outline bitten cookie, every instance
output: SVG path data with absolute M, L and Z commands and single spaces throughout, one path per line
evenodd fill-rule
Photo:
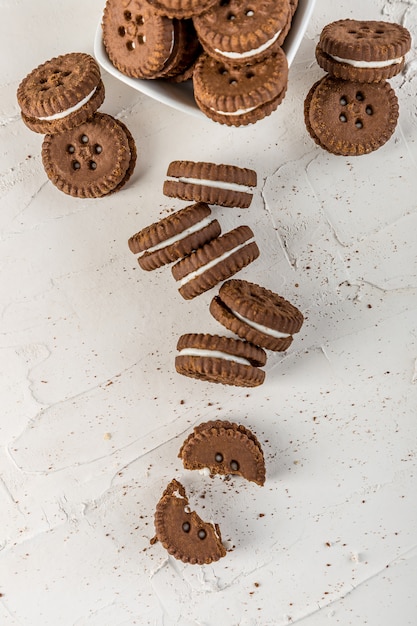
M 204 202 L 221 206 L 245 208 L 250 206 L 253 195 L 253 189 L 257 183 L 257 176 L 254 170 L 231 165 L 186 161 L 172 161 L 168 167 L 166 179 L 163 186 L 163 193 L 168 196 L 190 201 Z
M 265 481 L 265 464 L 264 457 L 260 443 L 253 433 L 242 425 L 221 420 L 217 420 L 200 424 L 194 428 L 194 432 L 190 434 L 184 442 L 178 455 L 182 460 L 185 468 L 191 470 L 202 470 L 208 467 L 211 475 L 217 474 L 226 475 L 238 475 L 259 485 L 263 485 Z
M 102 18 L 103 44 L 111 62 L 121 73 L 131 77 L 149 79 L 162 77 L 167 78 L 182 74 L 193 64 L 201 49 L 191 20 L 173 20 L 156 12 L 155 8 L 146 0 L 133 0 L 126 6 L 118 0 L 107 0 Z
M 245 341 L 221 336 L 199 333 L 201 334 L 185 334 L 180 337 L 177 344 L 178 353 L 175 359 L 175 367 L 177 372 L 186 376 L 209 382 L 244 387 L 255 387 L 261 385 L 265 378 L 265 372 L 261 369 L 266 363 L 266 354 L 264 350 Z
M 213 121 L 230 126 L 240 126 L 254 123 L 270 115 L 279 105 L 285 97 L 288 81 L 288 61 L 282 49 L 278 48 L 275 52 L 262 61 L 248 65 L 236 66 L 213 58 L 206 54 L 202 54 L 196 64 L 193 76 L 194 94 L 196 103 L 203 113 Z
M 215 4 L 208 10 L 194 18 L 195 27 L 200 41 L 205 51 L 213 58 L 233 65 L 253 63 L 263 60 L 279 47 L 284 40 L 290 26 L 291 12 L 288 0 L 258 0 L 254 3 L 249 0 L 216 0 Z
M 109 115 L 97 112 L 91 119 L 73 129 L 54 134 L 46 135 L 42 145 L 42 159 L 45 171 L 48 177 L 57 188 L 67 194 L 81 198 L 91 198 L 100 197 L 119 190 L 129 179 L 134 169 L 137 156 L 135 142 L 128 128 L 121 122 Z
M 361 21 L 350 19 L 343 19 L 329 24 L 323 28 L 316 50 L 316 58 L 319 65 L 332 76 L 346 80 L 362 82 L 378 82 L 391 78 L 400 72 L 404 66 L 404 56 L 411 48 L 411 37 L 409 31 L 399 24 L 381 21 Z
M 248 226 L 242 225 L 216 238 L 177 262 L 172 268 L 172 275 L 178 283 L 178 290 L 185 299 L 191 299 L 210 289 L 222 281 L 232 276 L 253 261 L 259 256 L 259 249 L 254 239 L 254 234 Z
M 394 91 L 386 81 L 378 83 L 364 83 L 342 80 L 327 75 L 314 84 L 307 95 L 304 105 L 304 117 L 307 130 L 316 143 L 331 153 L 338 155 L 351 156 L 361 155 L 369 153 L 384 145 L 392 135 L 396 127 L 399 112 L 398 101 Z
M 240 337 L 263 348 L 275 351 L 283 351 L 288 349 L 293 340 L 293 335 L 299 332 L 302 326 L 304 319 L 302 314 L 296 307 L 279 295 L 259 285 L 244 280 L 232 279 L 227 281 L 220 287 L 219 294 L 213 298 L 210 304 L 210 312 L 217 321 Z
M 195 511 L 191 511 L 184 487 L 181 483 L 174 479 L 169 483 L 157 505 L 154 520 L 156 535 L 152 542 L 159 540 L 169 554 L 186 563 L 203 565 L 216 561 L 225 556 L 226 551 L 223 545 L 219 526 L 203 521 Z
M 105 92 L 98 64 L 91 55 L 83 53 L 68 53 L 54 58 L 40 65 L 24 78 L 17 89 L 17 98 L 21 111 L 22 120 L 33 131 L 44 134 L 53 133 L 69 130 L 83 123 L 93 116 L 104 100 Z
M 143 270 L 151 270 L 155 269 L 184 257 L 221 234 L 221 229 L 218 220 L 213 218 L 210 207 L 205 203 L 199 202 L 178 211 L 143 229 L 128 240 L 129 249 L 135 254 L 140 254 L 137 261 Z

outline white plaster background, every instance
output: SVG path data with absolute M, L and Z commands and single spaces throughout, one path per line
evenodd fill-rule
M 42 137 L 30 132 L 21 121 L 14 94 L 21 79 L 38 64 L 62 52 L 91 51 L 104 1 L 2 0 L 0 30 L 0 543 L 0 622 L 1 626 L 260 625 L 414 625 L 417 621 L 417 501 L 416 497 L 417 313 L 417 53 L 414 45 L 403 75 L 391 80 L 400 102 L 400 121 L 392 140 L 375 153 L 357 159 L 330 156 L 312 143 L 303 126 L 303 98 L 322 72 L 314 61 L 314 47 L 322 26 L 340 17 L 397 20 L 409 28 L 417 42 L 417 1 L 318 0 L 310 26 L 291 70 L 287 98 L 273 115 L 251 127 L 232 130 L 170 109 L 134 92 L 104 73 L 106 100 L 100 109 L 125 121 L 137 141 L 137 171 L 126 188 L 110 198 L 83 201 L 63 195 L 46 180 L 40 157 Z M 161 187 L 168 162 L 180 158 L 234 163 L 256 169 L 260 181 L 250 210 L 215 209 L 224 230 L 246 221 L 254 230 L 262 256 L 240 274 L 283 294 L 306 314 L 304 328 L 286 355 L 269 355 L 266 383 L 254 391 L 224 388 L 182 378 L 174 370 L 175 344 L 181 332 L 222 332 L 207 310 L 213 292 L 186 303 L 179 295 L 168 267 L 149 274 L 141 271 L 127 247 L 128 236 L 183 203 L 164 198 Z M 235 419 L 254 429 L 264 446 L 268 479 L 263 489 L 240 480 L 212 480 L 183 470 L 176 453 L 194 424 L 213 418 Z M 168 556 L 160 545 L 151 546 L 154 507 L 165 485 L 175 476 L 182 481 L 202 516 L 217 521 L 232 551 L 221 562 L 205 567 L 186 566 Z

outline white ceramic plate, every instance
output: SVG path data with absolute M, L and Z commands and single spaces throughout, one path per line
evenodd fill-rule
M 94 46 L 94 54 L 101 67 L 113 76 L 140 92 L 162 103 L 187 113 L 200 117 L 205 117 L 196 105 L 193 94 L 192 81 L 177 84 L 162 80 L 146 80 L 128 77 L 117 70 L 110 61 L 107 55 L 102 42 L 102 29 L 100 23 L 96 31 Z M 283 48 L 287 57 L 289 66 L 291 66 L 309 22 L 316 0 L 299 0 L 298 7 L 294 16 L 291 29 L 284 43 Z

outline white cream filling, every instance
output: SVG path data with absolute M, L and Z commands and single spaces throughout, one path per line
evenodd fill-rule
M 234 59 L 249 58 L 262 52 L 270 47 L 278 38 L 282 31 L 280 29 L 273 37 L 263 44 L 257 48 L 241 53 L 229 51 L 225 51 L 215 48 L 215 51 L 219 54 L 227 58 Z
M 215 350 L 204 349 L 196 348 L 185 348 L 180 351 L 178 356 L 195 356 L 215 358 L 220 358 L 229 361 L 235 362 L 244 365 L 250 365 L 250 363 L 247 359 L 229 354 L 221 351 Z
M 235 247 L 219 256 L 202 266 L 183 277 L 180 281 L 180 288 L 186 284 L 190 281 L 196 278 L 205 272 L 232 255 L 233 254 L 253 241 L 255 239 L 250 239 Z
M 49 116 L 39 117 L 37 119 L 45 121 L 51 121 L 61 119 L 83 107 L 93 96 L 97 88 L 94 88 L 89 94 L 75 105 L 63 111 L 59 112 Z
M 231 309 L 232 314 L 243 322 L 247 324 L 256 330 L 263 333 L 275 338 L 287 338 L 291 336 L 290 334 L 281 332 L 270 328 L 252 321 L 241 315 L 237 312 Z
M 151 247 L 147 248 L 146 252 L 154 252 L 171 245 L 204 228 L 214 221 L 211 216 L 207 216 L 195 224 L 185 229 L 180 233 L 169 238 Z
M 382 61 L 363 61 L 350 59 L 346 59 L 333 55 L 328 55 L 336 61 L 341 63 L 345 63 L 358 68 L 381 68 L 392 65 L 402 62 L 403 57 Z
M 222 115 L 229 116 L 240 115 L 245 114 L 257 108 L 256 106 L 245 109 L 239 109 L 235 111 L 230 112 L 226 111 L 220 111 L 212 108 L 210 109 L 217 113 Z
M 167 177 L 167 181 L 177 182 L 181 182 L 187 184 L 192 184 L 205 186 L 236 191 L 241 192 L 245 192 L 252 193 L 253 189 L 252 187 L 232 182 L 205 179 L 191 178 L 181 176 L 179 177 Z

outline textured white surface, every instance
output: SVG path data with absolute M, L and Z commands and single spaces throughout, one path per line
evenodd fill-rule
M 273 115 L 251 127 L 231 130 L 158 104 L 105 74 L 106 100 L 100 109 L 125 121 L 137 141 L 139 156 L 135 174 L 126 188 L 110 198 L 82 201 L 65 196 L 47 181 L 40 158 L 42 137 L 29 131 L 20 120 L 15 94 L 19 81 L 36 65 L 60 53 L 92 50 L 95 31 L 104 3 L 100 1 L 2 0 L 0 28 L 0 359 L 1 402 L 0 427 L 0 622 L 1 626 L 260 625 L 414 625 L 417 621 L 417 479 L 416 475 L 417 337 L 417 54 L 414 46 L 403 74 L 391 81 L 400 102 L 400 122 L 392 139 L 376 153 L 357 158 L 332 157 L 313 144 L 303 126 L 303 100 L 311 84 L 323 74 L 314 61 L 314 45 L 324 24 L 342 17 L 396 20 L 408 27 L 417 42 L 417 2 L 389 0 L 320 0 L 291 71 L 287 98 Z M 256 169 L 260 181 L 250 210 L 215 209 L 224 231 L 244 222 L 253 227 L 262 255 L 239 274 L 287 297 L 307 315 L 305 325 L 286 355 L 269 355 L 266 384 L 252 391 L 225 388 L 186 379 L 174 373 L 175 342 L 182 332 L 222 332 L 207 310 L 214 291 L 187 303 L 179 295 L 168 267 L 149 274 L 141 271 L 127 246 L 127 237 L 183 203 L 164 198 L 161 188 L 169 161 L 181 158 L 238 164 Z M 194 424 L 216 418 L 234 419 L 253 429 L 264 446 L 268 476 L 264 488 L 236 479 L 227 482 L 183 470 L 176 454 Z M 182 481 L 201 516 L 217 521 L 231 550 L 223 560 L 209 567 L 187 566 L 170 558 L 160 545 L 151 546 L 154 507 L 166 483 L 175 476 Z

